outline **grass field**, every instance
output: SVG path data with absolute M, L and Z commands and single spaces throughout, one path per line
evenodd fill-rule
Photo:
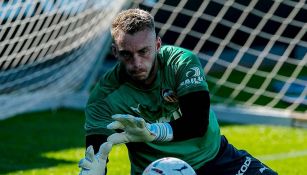
M 15 117 L 0 121 L 0 174 L 21 175 L 75 175 L 79 173 L 77 165 L 79 161 L 84 155 L 84 136 L 83 125 L 84 119 L 83 112 L 74 110 L 65 109 L 61 109 L 56 111 L 49 111 L 32 113 L 20 115 Z M 306 174 L 307 151 L 307 129 L 276 126 L 250 125 L 222 124 L 221 127 L 222 134 L 226 135 L 229 141 L 238 148 L 245 149 L 281 174 L 284 175 L 302 175 Z M 125 147 L 123 146 L 117 146 L 113 148 L 110 156 L 109 171 L 108 175 L 129 175 L 129 165 Z

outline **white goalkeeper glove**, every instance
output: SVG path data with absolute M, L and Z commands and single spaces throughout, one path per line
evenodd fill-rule
M 115 120 L 115 121 L 111 123 L 106 127 L 109 129 L 121 129 L 125 131 L 120 133 L 115 133 L 109 136 L 107 140 L 113 143 L 114 144 L 118 144 L 132 142 L 140 142 L 163 141 L 169 141 L 173 139 L 173 131 L 169 123 L 154 123 L 150 124 L 145 122 L 144 118 L 136 117 L 131 115 L 125 114 L 116 114 L 111 117 Z
M 97 154 L 95 156 L 94 151 L 92 146 L 90 146 L 88 147 L 85 154 L 85 158 L 80 160 L 79 165 L 80 168 L 82 168 L 80 174 L 78 175 L 105 175 L 106 162 L 108 155 L 111 150 L 112 146 L 112 143 L 108 142 L 106 142 L 101 145 Z

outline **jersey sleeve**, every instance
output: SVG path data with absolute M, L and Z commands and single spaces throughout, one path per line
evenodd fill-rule
M 178 69 L 176 75 L 177 87 L 176 91 L 178 96 L 182 96 L 188 94 L 189 92 L 204 91 L 202 90 L 208 91 L 208 85 L 206 81 L 204 71 L 202 66 L 199 61 L 199 59 L 196 55 L 189 51 L 185 51 L 187 52 L 182 53 L 180 60 L 181 60 L 178 65 Z
M 112 109 L 110 105 L 107 101 L 106 99 L 110 93 L 112 93 L 119 86 L 117 82 L 116 75 L 115 75 L 117 71 L 118 67 L 119 66 L 115 66 L 114 70 L 107 72 L 102 78 L 96 85 L 93 90 L 92 90 L 85 109 L 85 124 L 84 128 L 85 128 L 86 135 L 101 134 L 105 135 L 109 135 L 113 133 L 113 131 L 108 129 L 107 128 L 106 126 L 114 120 L 111 119 Z
M 103 98 L 98 98 L 101 97 L 103 92 L 100 92 L 99 85 L 96 85 L 96 86 L 90 96 L 87 104 L 85 110 L 85 124 L 84 126 L 86 135 L 101 134 L 105 135 L 109 135 L 113 133 L 111 130 L 107 129 L 107 125 L 113 121 L 110 116 L 111 116 L 111 111 L 109 106 Z

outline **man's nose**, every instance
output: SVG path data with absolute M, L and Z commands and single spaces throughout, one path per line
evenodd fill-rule
M 142 58 L 140 57 L 136 54 L 135 54 L 133 59 L 134 61 L 133 62 L 133 66 L 137 68 L 139 68 L 142 64 Z

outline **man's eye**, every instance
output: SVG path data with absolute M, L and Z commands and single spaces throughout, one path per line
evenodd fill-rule
M 127 58 L 131 57 L 131 54 L 127 52 L 120 52 L 120 56 Z
M 148 49 L 143 49 L 139 51 L 139 54 L 144 55 L 146 55 L 148 53 Z

